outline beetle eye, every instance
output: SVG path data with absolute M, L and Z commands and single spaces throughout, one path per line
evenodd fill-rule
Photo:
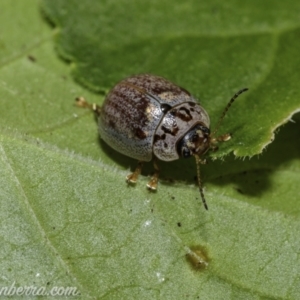
M 209 128 L 208 128 L 204 126 L 200 126 L 201 131 L 206 134 L 209 135 L 210 133 L 210 132 Z
M 182 150 L 182 155 L 185 159 L 186 158 L 191 156 L 190 150 L 188 150 L 188 149 L 184 147 Z

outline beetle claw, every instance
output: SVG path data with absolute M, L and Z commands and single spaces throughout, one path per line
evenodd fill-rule
M 157 189 L 158 182 L 159 172 L 160 171 L 157 163 L 157 159 L 158 158 L 154 157 L 153 163 L 155 171 L 150 181 L 148 182 L 147 187 L 149 189 L 152 191 L 156 191 Z
M 143 166 L 143 162 L 139 161 L 137 166 L 134 172 L 133 173 L 126 176 L 126 182 L 129 183 L 134 184 L 136 183 L 141 172 L 142 166 Z
M 156 191 L 157 189 L 157 185 L 158 181 L 157 178 L 152 178 L 147 184 L 147 188 L 152 191 Z
M 137 175 L 136 177 L 134 173 L 132 174 L 130 174 L 126 176 L 126 182 L 128 183 L 135 184 L 137 181 Z
M 225 134 L 224 134 L 218 137 L 217 136 L 217 141 L 223 142 L 227 141 L 231 139 L 231 134 L 229 133 Z

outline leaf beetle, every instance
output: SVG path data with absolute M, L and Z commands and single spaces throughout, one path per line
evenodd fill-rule
M 144 162 L 153 160 L 155 172 L 146 187 L 155 191 L 158 183 L 159 171 L 157 160 L 170 161 L 194 156 L 196 160 L 198 185 L 204 208 L 208 209 L 204 195 L 200 175 L 200 163 L 206 162 L 200 158 L 210 149 L 216 150 L 218 141 L 226 141 L 230 139 L 230 133 L 215 137 L 221 123 L 230 106 L 240 94 L 248 90 L 247 88 L 239 90 L 231 99 L 225 108 L 214 131 L 210 133 L 210 120 L 206 111 L 189 92 L 164 78 L 150 74 L 139 74 L 127 78 L 116 84 L 107 95 L 101 107 L 95 104 L 90 104 L 82 97 L 76 98 L 78 106 L 91 108 L 97 114 L 99 132 L 101 137 L 110 147 L 123 154 L 138 160 L 138 166 L 132 174 L 128 175 L 126 179 L 128 183 L 136 183 Z

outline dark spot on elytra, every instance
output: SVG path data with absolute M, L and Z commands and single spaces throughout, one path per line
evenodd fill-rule
M 185 121 L 189 121 L 193 118 L 192 117 L 190 113 L 190 110 L 184 107 L 182 107 L 178 110 L 180 111 L 177 111 L 176 116 L 182 120 Z
M 150 91 L 154 93 L 152 94 L 159 95 L 165 92 L 165 89 L 160 85 L 158 86 L 156 86 L 151 89 L 152 90 Z
M 176 135 L 179 130 L 178 126 L 176 125 L 177 126 L 172 126 L 171 129 L 166 127 L 163 125 L 162 125 L 161 129 L 166 133 L 170 134 L 174 136 Z
M 156 134 L 155 133 L 153 141 L 154 145 L 159 139 L 160 141 L 160 136 Z
M 161 104 L 161 109 L 164 114 L 168 112 L 172 107 L 168 104 Z
M 109 121 L 109 126 L 113 128 L 115 128 L 116 125 L 114 121 L 110 120 Z
M 139 130 L 136 132 L 137 125 L 142 128 L 145 128 L 149 122 L 146 110 L 149 105 L 149 100 L 145 94 L 134 88 L 134 86 L 130 85 L 119 84 L 109 93 L 102 108 L 104 113 L 106 117 L 107 122 L 111 125 L 110 121 L 114 122 L 115 128 L 122 129 L 125 127 L 132 132 L 139 138 L 142 139 L 146 137 L 145 133 L 143 133 Z
M 161 135 L 156 134 L 154 135 L 154 139 L 153 143 L 155 143 L 160 140 L 164 140 L 166 138 L 166 134 L 165 133 Z
M 168 144 L 166 143 L 164 143 L 164 148 L 168 148 Z
M 136 128 L 135 132 L 135 136 L 139 138 L 140 139 L 144 139 L 148 136 L 147 135 L 142 129 L 138 128 Z

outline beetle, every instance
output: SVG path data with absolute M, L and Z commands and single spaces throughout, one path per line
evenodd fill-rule
M 82 97 L 75 98 L 78 106 L 91 108 L 95 112 L 98 119 L 98 127 L 101 138 L 112 148 L 125 155 L 138 160 L 138 165 L 134 172 L 125 177 L 128 183 L 136 183 L 144 162 L 153 160 L 155 172 L 146 186 L 150 189 L 157 190 L 159 171 L 157 160 L 170 161 L 194 156 L 196 160 L 198 185 L 203 204 L 206 210 L 208 209 L 204 195 L 200 175 L 200 163 L 206 163 L 201 157 L 210 149 L 216 150 L 218 141 L 228 141 L 231 137 L 229 133 L 216 137 L 215 136 L 225 115 L 233 102 L 240 94 L 248 90 L 247 88 L 239 90 L 231 99 L 225 108 L 213 133 L 210 132 L 210 120 L 206 111 L 188 91 L 162 77 L 149 74 L 137 74 L 124 79 L 115 85 L 107 95 L 101 107 L 95 104 L 90 104 Z

